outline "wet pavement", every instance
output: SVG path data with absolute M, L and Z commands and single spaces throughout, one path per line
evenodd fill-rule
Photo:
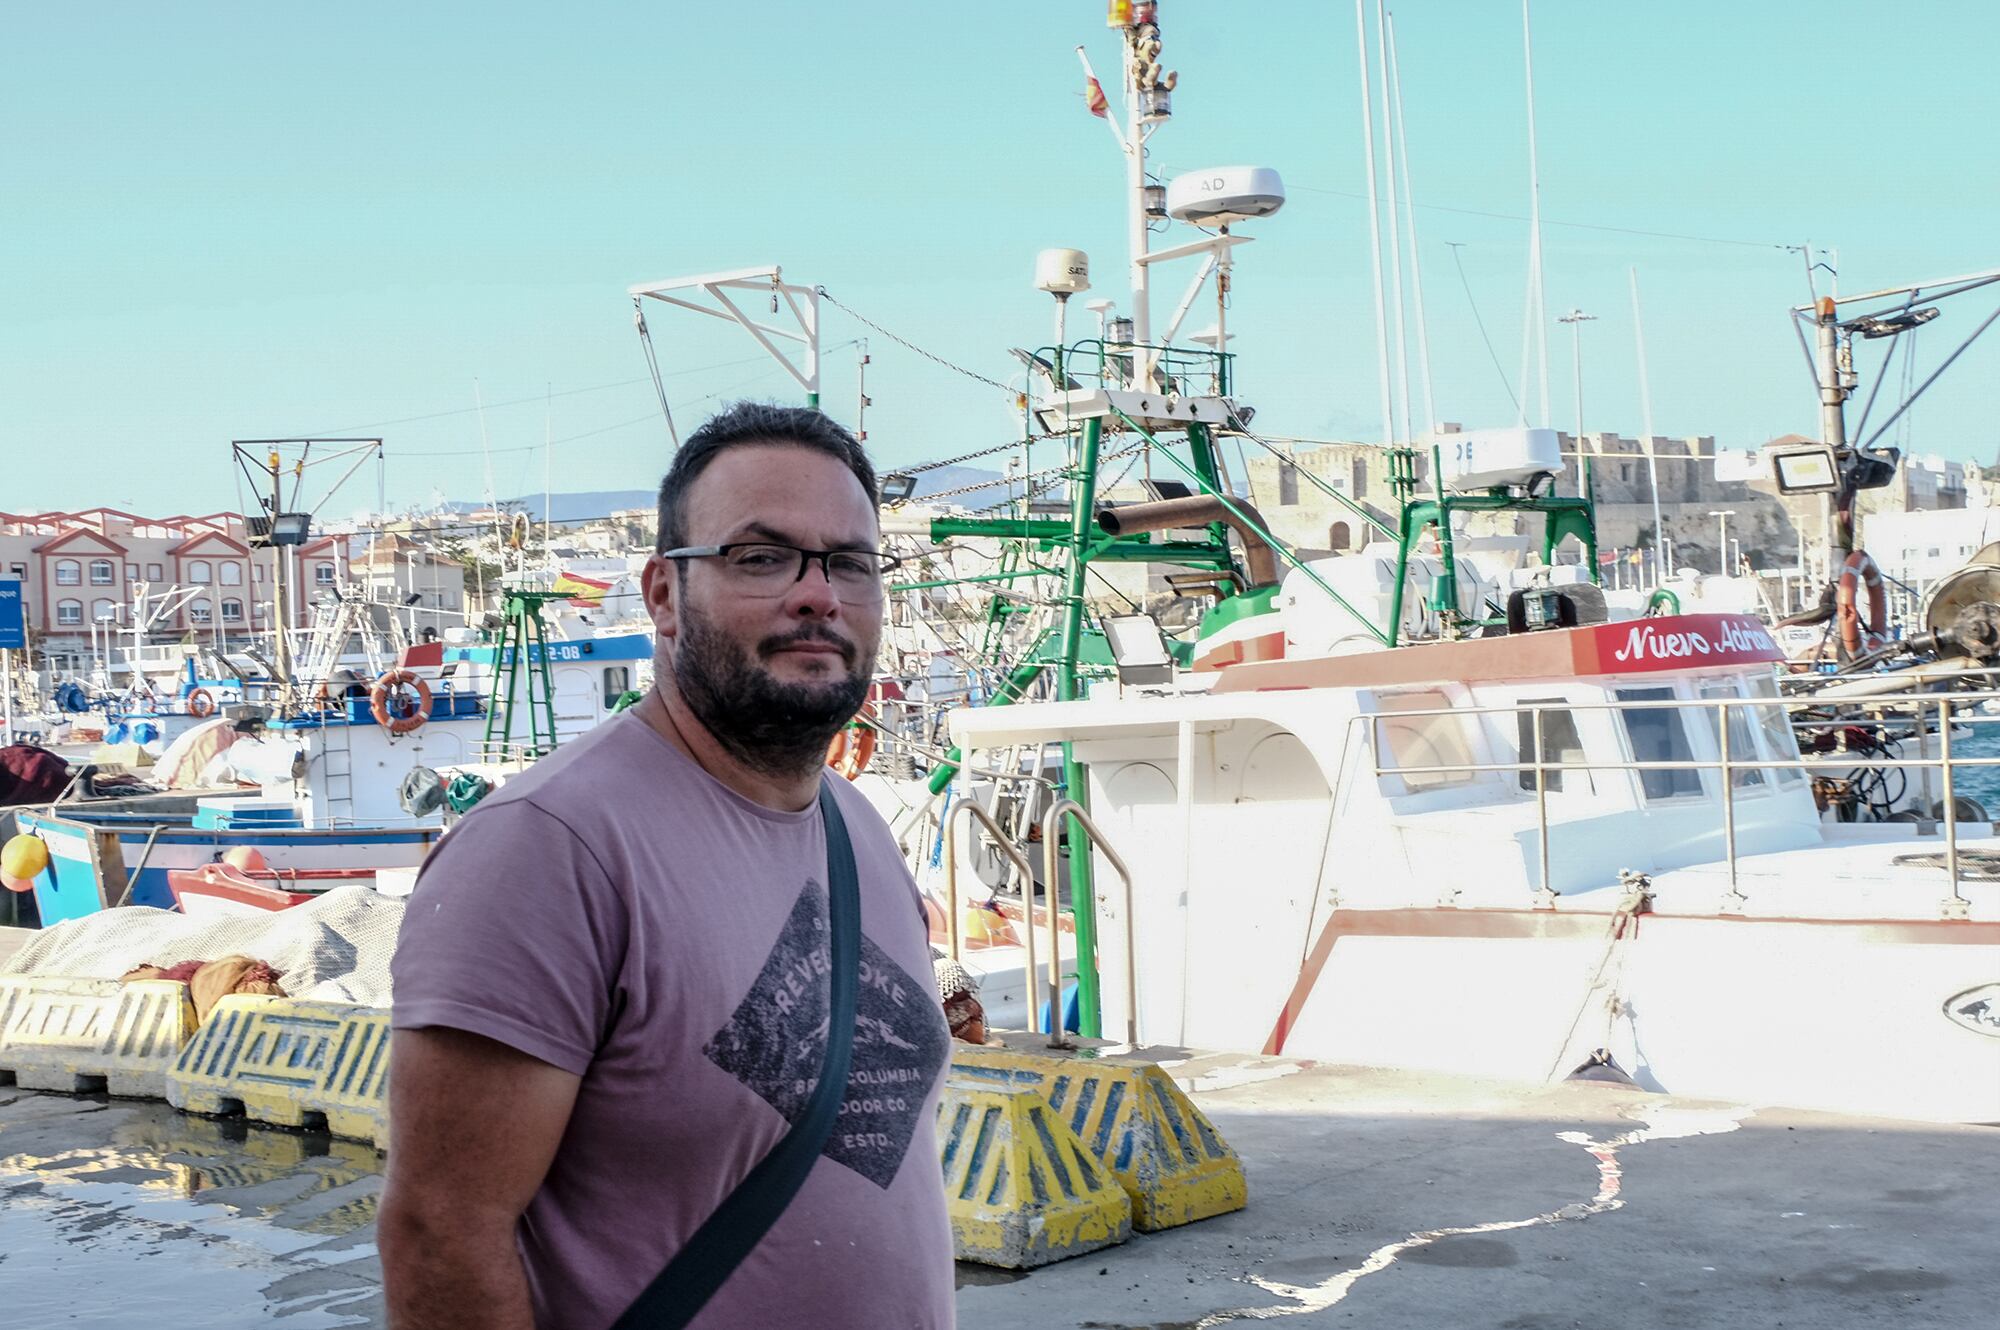
M 66 1096 L 0 1088 L 0 1323 L 18 1326 L 124 1327 L 143 1323 L 229 1329 L 281 1323 L 303 1329 L 384 1324 L 373 1228 L 381 1182 L 379 1158 L 370 1146 L 183 1115 L 162 1102 Z
M 2000 1287 L 1990 1236 L 2000 1229 L 2000 1130 L 1902 1124 L 1672 1099 L 1610 1085 L 1570 1084 L 1543 1089 L 1250 1058 L 1206 1057 L 1172 1067 L 1244 1159 L 1252 1193 L 1249 1209 L 1026 1274 L 960 1266 L 958 1316 L 967 1330 L 1028 1326 L 1090 1330 L 1182 1330 L 1277 1319 L 1296 1325 L 1566 1330 L 1570 1327 L 1874 1327 L 1891 1317 L 1906 1326 L 1991 1328 Z M 384 1323 L 372 1234 L 382 1163 L 369 1146 L 181 1114 L 161 1103 L 50 1095 L 0 1087 L 0 1324 L 31 1326 L 378 1326 Z

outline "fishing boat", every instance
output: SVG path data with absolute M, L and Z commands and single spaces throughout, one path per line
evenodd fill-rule
M 477 696 L 443 688 L 433 694 L 404 681 L 381 687 L 375 697 L 342 698 L 337 706 L 268 718 L 257 735 L 240 739 L 226 751 L 236 777 L 256 782 L 253 788 L 227 793 L 209 791 L 16 810 L 16 828 L 45 842 L 51 863 L 34 881 L 33 891 L 43 927 L 125 904 L 174 908 L 170 873 L 201 869 L 237 849 L 255 850 L 265 866 L 284 871 L 414 868 L 442 832 L 442 811 L 412 814 L 403 806 L 402 787 L 412 773 L 476 761 L 488 720 Z

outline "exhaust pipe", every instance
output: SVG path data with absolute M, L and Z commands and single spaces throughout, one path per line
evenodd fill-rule
M 1234 512 L 1219 498 L 1203 494 L 1179 498 L 1103 507 L 1097 512 L 1097 523 L 1106 533 L 1114 536 L 1205 525 L 1219 521 L 1232 529 L 1243 544 L 1245 561 L 1253 588 L 1274 585 L 1280 580 L 1276 550 L 1250 525 L 1267 526 L 1255 508 L 1242 500 L 1233 500 Z

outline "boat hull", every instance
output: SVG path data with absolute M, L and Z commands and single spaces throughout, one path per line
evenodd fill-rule
M 175 902 L 168 873 L 190 871 L 218 861 L 232 848 L 255 848 L 271 868 L 304 870 L 405 868 L 417 866 L 441 832 L 435 827 L 347 827 L 317 830 L 292 828 L 266 831 L 106 823 L 53 816 L 43 811 L 16 814 L 20 830 L 39 836 L 49 848 L 50 867 L 36 878 L 34 892 L 43 927 L 93 914 L 121 903 L 172 910 Z

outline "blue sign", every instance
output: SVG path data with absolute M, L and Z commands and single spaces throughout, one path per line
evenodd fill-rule
M 22 595 L 22 582 L 18 579 L 0 579 L 0 649 L 22 649 L 26 648 L 25 623 Z

